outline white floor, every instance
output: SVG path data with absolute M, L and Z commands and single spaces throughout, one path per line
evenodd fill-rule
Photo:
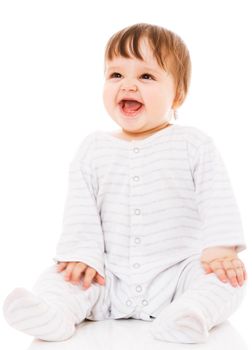
M 225 349 L 232 350 L 243 350 L 248 349 L 243 341 L 241 337 L 230 323 L 226 322 L 212 331 L 208 344 L 198 345 L 189 345 L 175 344 L 154 340 L 148 332 L 151 323 L 143 321 L 130 319 L 128 320 L 109 320 L 97 322 L 88 321 L 80 326 L 74 336 L 67 341 L 58 343 L 50 343 L 37 340 L 34 340 L 27 350 L 81 350 L 85 349 L 92 350 L 107 350 L 111 349 L 130 350 L 180 350 L 184 349 L 211 350 L 221 350 Z
M 207 344 L 193 344 L 187 345 L 170 343 L 154 340 L 148 331 L 152 323 L 133 319 L 125 320 L 121 320 L 109 320 L 96 322 L 86 321 L 79 326 L 74 336 L 68 340 L 63 342 L 47 342 L 34 339 L 19 332 L 12 329 L 4 324 L 4 329 L 1 329 L 1 342 L 4 348 L 12 349 L 19 350 L 108 350 L 112 349 L 129 350 L 146 350 L 150 349 L 161 350 L 211 350 L 221 350 L 225 349 L 232 350 L 249 350 L 241 336 L 232 324 L 228 321 L 217 327 L 212 330 Z

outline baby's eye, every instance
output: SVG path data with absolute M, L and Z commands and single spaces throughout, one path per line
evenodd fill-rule
M 145 80 L 155 80 L 153 76 L 147 73 L 144 73 L 144 75 L 143 73 L 141 77 Z
M 115 72 L 111 74 L 110 77 L 111 78 L 119 78 L 122 76 L 120 75 L 122 74 Z

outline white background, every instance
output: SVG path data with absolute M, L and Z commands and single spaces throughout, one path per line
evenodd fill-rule
M 0 258 L 1 278 L 0 301 L 1 305 L 7 294 L 17 286 L 30 288 L 42 270 L 52 263 L 56 244 L 61 232 L 63 210 L 67 188 L 68 166 L 83 138 L 90 132 L 97 129 L 112 130 L 118 127 L 104 111 L 102 101 L 103 69 L 103 53 L 106 42 L 112 34 L 126 26 L 139 22 L 145 22 L 164 26 L 180 35 L 186 43 L 190 51 L 192 60 L 192 80 L 190 92 L 185 103 L 179 110 L 179 118 L 175 123 L 198 127 L 213 137 L 225 161 L 241 213 L 248 250 L 239 255 L 246 264 L 249 275 L 252 261 L 250 252 L 251 240 L 251 203 L 252 193 L 251 180 L 252 176 L 251 157 L 252 142 L 251 129 L 251 83 L 252 79 L 251 20 L 250 1 L 241 0 L 233 1 L 175 0 L 135 1 L 85 1 L 43 0 L 19 1 L 8 0 L 0 2 L 0 176 Z M 240 308 L 229 320 L 247 343 L 251 343 L 250 330 L 251 287 L 249 282 L 247 297 Z M 11 329 L 0 314 L 1 347 L 8 342 L 10 348 L 26 349 L 32 338 Z

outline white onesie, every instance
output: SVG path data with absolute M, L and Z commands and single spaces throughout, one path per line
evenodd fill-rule
M 55 261 L 80 261 L 92 267 L 105 278 L 105 287 L 99 286 L 102 291 L 101 307 L 92 308 L 83 318 L 94 320 L 106 318 L 134 318 L 150 321 L 157 317 L 155 336 L 164 340 L 187 343 L 204 341 L 207 331 L 230 315 L 236 309 L 242 298 L 241 292 L 230 286 L 219 281 L 214 274 L 204 275 L 200 262 L 200 255 L 203 248 L 214 246 L 236 246 L 238 253 L 246 248 L 244 240 L 239 212 L 230 182 L 222 159 L 211 138 L 196 127 L 173 125 L 144 139 L 128 141 L 120 139 L 106 132 L 96 131 L 86 136 L 70 165 L 68 193 L 64 211 L 63 228 L 56 251 Z M 181 339 L 181 334 L 169 335 L 168 324 L 158 324 L 158 316 L 162 313 L 188 289 L 202 289 L 202 278 L 210 283 L 210 289 L 224 290 L 219 295 L 220 303 L 224 302 L 228 295 L 235 295 L 237 302 L 220 314 L 210 315 L 206 308 L 202 307 L 201 314 L 196 316 L 201 319 L 203 314 L 209 318 L 202 333 L 202 338 L 196 337 Z M 188 299 L 184 298 L 184 305 L 191 305 L 193 314 L 193 302 L 188 304 Z M 207 295 L 207 304 L 212 297 Z M 190 281 L 186 274 L 190 275 Z

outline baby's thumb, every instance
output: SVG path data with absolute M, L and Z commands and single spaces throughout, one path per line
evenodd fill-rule
M 208 263 L 202 261 L 201 263 L 202 263 L 204 269 L 206 274 L 208 274 L 212 272 L 212 270 L 209 265 Z

